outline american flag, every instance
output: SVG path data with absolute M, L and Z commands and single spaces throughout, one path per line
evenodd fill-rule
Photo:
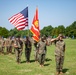
M 27 25 L 28 27 L 28 7 L 25 8 L 25 9 L 11 17 L 12 18 L 9 18 L 10 23 L 14 25 L 18 30 L 23 30 Z

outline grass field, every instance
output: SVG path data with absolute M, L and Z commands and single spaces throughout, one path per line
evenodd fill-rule
M 0 75 L 55 75 L 56 70 L 54 69 L 56 68 L 55 65 L 56 67 L 55 62 L 55 58 L 54 53 L 55 47 L 53 44 L 52 46 L 48 46 L 47 49 L 48 49 L 46 57 L 46 59 L 44 67 L 40 67 L 39 64 L 39 63 L 34 62 L 34 51 L 32 48 L 31 59 L 31 63 L 28 63 L 30 64 L 25 63 L 25 56 L 23 51 L 23 53 L 21 59 L 21 64 L 17 64 L 15 58 L 15 54 L 11 54 L 5 55 L 1 54 L 0 57 Z M 64 75 L 76 75 L 76 40 L 74 39 L 66 39 L 64 40 L 66 44 L 66 48 L 65 57 L 63 69 Z

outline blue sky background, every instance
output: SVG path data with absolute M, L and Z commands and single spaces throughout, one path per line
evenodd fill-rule
M 9 30 L 14 28 L 14 26 L 10 24 L 10 22 L 8 20 L 10 17 L 16 14 L 21 11 L 28 6 L 29 10 L 29 28 L 31 27 L 32 21 L 35 13 L 36 7 L 37 6 L 38 6 L 39 16 L 40 29 L 41 29 L 46 26 L 51 25 L 54 27 L 56 27 L 60 25 L 64 25 L 66 27 L 68 26 L 75 21 L 76 21 L 76 0 L 0 0 L 0 25 L 1 27 L 5 27 Z

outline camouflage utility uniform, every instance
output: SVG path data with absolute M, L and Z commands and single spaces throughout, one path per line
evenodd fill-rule
M 38 60 L 40 65 L 43 66 L 44 66 L 45 57 L 46 51 L 46 41 L 45 43 L 43 36 L 37 45 L 38 49 Z
M 63 40 L 55 40 L 55 47 L 56 45 L 55 54 L 56 66 L 57 73 L 58 72 L 62 72 L 64 59 L 65 48 L 65 44 Z
M 2 53 L 2 38 L 0 38 L 0 53 Z
M 12 53 L 12 39 L 8 39 L 8 37 L 5 42 L 6 46 L 6 49 L 7 53 Z
M 16 57 L 16 60 L 19 64 L 21 60 L 22 51 L 23 47 L 23 43 L 20 39 L 20 38 L 17 39 L 16 37 L 14 44 Z
M 4 39 L 1 38 L 0 41 L 0 53 L 3 53 L 4 54 L 5 47 L 5 43 Z
M 25 45 L 25 52 L 26 62 L 30 62 L 30 56 L 32 47 L 31 40 L 30 42 L 29 37 L 26 37 L 26 39 L 24 43 Z

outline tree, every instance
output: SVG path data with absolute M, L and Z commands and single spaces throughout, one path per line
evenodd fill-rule
M 52 31 L 53 27 L 50 25 L 46 27 L 44 27 L 40 32 L 42 37 L 44 35 L 47 36 L 51 36 Z
M 63 25 L 59 25 L 58 28 L 58 32 L 59 30 L 58 34 L 63 33 L 61 34 L 65 34 L 65 27 Z
M 19 31 L 15 28 L 13 29 L 11 29 L 9 33 L 9 36 L 15 36 Z
M 72 24 L 66 27 L 66 31 L 65 35 L 70 37 L 75 36 L 76 38 L 76 22 L 75 20 Z
M 6 28 L 2 27 L 4 28 L 0 27 L 0 35 L 6 38 L 7 36 L 8 38 L 8 34 L 9 32 Z
M 32 35 L 30 31 L 28 30 L 20 30 L 20 31 L 15 28 L 13 29 L 11 29 L 9 33 L 9 36 L 21 36 L 22 37 L 27 36 L 31 36 Z
M 58 27 L 53 28 L 52 32 L 52 36 L 57 37 L 61 32 L 61 34 L 65 34 L 65 27 L 63 25 L 59 25 Z
M 56 27 L 54 28 L 53 28 L 52 32 L 52 36 L 55 37 L 58 35 L 58 28 Z

